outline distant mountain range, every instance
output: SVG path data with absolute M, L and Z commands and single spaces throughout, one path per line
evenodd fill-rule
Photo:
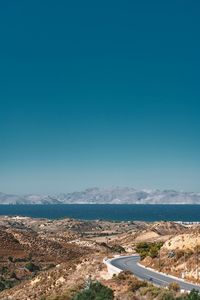
M 200 204 L 200 193 L 186 192 L 182 192 L 171 190 L 166 190 L 162 191 L 158 190 L 139 190 L 132 188 L 125 187 L 123 188 L 118 187 L 114 188 L 103 189 L 97 188 L 90 188 L 80 192 L 75 192 L 63 194 L 53 195 L 16 195 L 10 194 L 0 193 L 0 204 Z

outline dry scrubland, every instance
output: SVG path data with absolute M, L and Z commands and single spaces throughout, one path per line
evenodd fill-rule
M 139 252 L 143 258 L 142 263 L 158 270 L 178 276 L 183 276 L 192 282 L 198 282 L 199 278 L 197 270 L 200 229 L 200 225 L 185 226 L 171 222 L 148 223 L 142 222 L 129 222 L 85 221 L 80 221 L 69 219 L 57 220 L 37 219 L 14 217 L 0 217 L 0 300 L 73 300 L 75 295 L 93 282 L 98 282 L 109 289 L 102 292 L 108 293 L 112 290 L 114 299 L 122 300 L 141 299 L 174 299 L 166 297 L 178 297 L 179 292 L 177 287 L 171 287 L 171 292 L 139 281 L 127 272 L 124 272 L 118 276 L 110 277 L 102 261 L 105 256 L 111 257 L 116 254 Z M 87 298 L 77 298 L 78 300 Z

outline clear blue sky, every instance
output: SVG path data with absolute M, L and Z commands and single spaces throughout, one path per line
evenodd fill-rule
M 71 191 L 93 186 L 132 186 L 138 188 L 169 188 L 190 191 L 199 191 L 200 167 L 200 22 L 200 1 L 169 0 L 165 1 L 156 0 L 124 1 L 63 1 L 13 0 L 0 2 L 0 191 L 15 193 L 54 193 Z

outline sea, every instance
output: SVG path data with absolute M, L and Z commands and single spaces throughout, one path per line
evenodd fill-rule
M 150 222 L 157 221 L 167 221 L 194 222 L 200 222 L 200 205 L 144 205 L 134 204 L 136 205 L 129 204 L 125 205 L 103 204 L 69 204 L 63 205 L 0 205 L 0 215 L 15 216 L 23 216 L 37 218 L 59 219 L 64 218 L 71 218 L 83 220 L 98 220 L 121 221 L 146 221 Z

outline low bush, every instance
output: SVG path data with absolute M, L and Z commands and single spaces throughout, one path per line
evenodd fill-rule
M 158 257 L 159 251 L 163 245 L 163 242 L 156 242 L 152 243 L 142 242 L 136 245 L 136 250 L 139 255 L 140 255 L 141 259 L 143 259 L 148 256 L 152 257 L 153 258 Z
M 200 292 L 195 290 L 192 290 L 189 295 L 188 294 L 186 299 L 189 300 L 200 300 Z
M 133 275 L 130 271 L 126 270 L 128 271 L 123 271 L 119 273 L 116 277 L 118 280 L 127 280 L 130 276 L 133 277 Z
M 140 295 L 147 296 L 147 300 L 149 298 L 154 299 L 158 297 L 161 293 L 161 289 L 155 286 L 147 284 L 140 292 L 142 294 Z
M 169 289 L 170 290 L 175 292 L 179 292 L 180 291 L 180 287 L 178 283 L 174 282 L 173 282 L 171 283 L 170 283 L 168 287 Z
M 25 267 L 25 268 L 31 272 L 35 272 L 39 271 L 39 267 L 38 266 L 31 262 L 30 262 L 26 264 Z
M 131 281 L 129 283 L 129 290 L 133 292 L 137 291 L 138 290 L 143 287 L 146 287 L 147 286 L 147 282 L 140 280 L 136 279 L 138 278 L 133 277 Z
M 91 282 L 84 290 L 75 295 L 72 299 L 73 300 L 113 300 L 114 298 L 113 291 L 109 288 L 103 285 L 99 282 Z
M 118 245 L 115 245 L 109 248 L 114 252 L 121 253 L 127 252 L 126 251 L 122 246 Z

